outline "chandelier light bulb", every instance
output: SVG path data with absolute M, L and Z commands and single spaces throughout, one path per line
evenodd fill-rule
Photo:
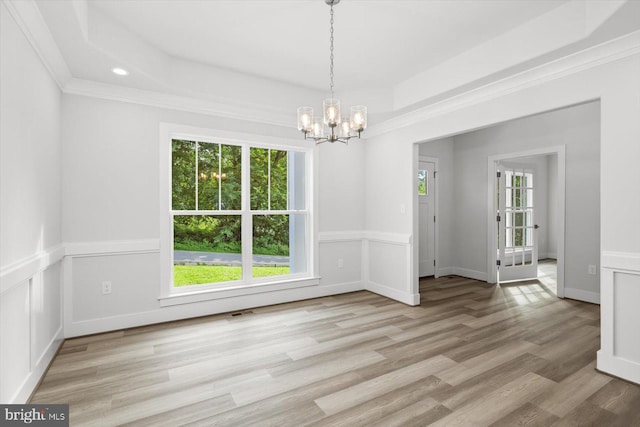
M 343 138 L 348 138 L 351 136 L 350 133 L 351 130 L 350 121 L 348 117 L 343 117 L 341 122 L 340 125 L 340 137 Z
M 362 132 L 367 126 L 367 108 L 364 106 L 352 106 L 351 109 L 351 128 L 357 132 Z
M 298 121 L 298 130 L 306 132 L 310 132 L 312 127 L 313 121 L 313 108 L 309 107 L 299 107 L 297 111 Z
M 335 127 L 340 119 L 340 101 L 335 99 L 327 99 L 323 101 L 324 117 L 324 123 L 331 127 Z
M 315 118 L 313 122 L 312 128 L 312 132 L 313 138 L 323 138 L 324 136 L 324 127 L 322 121 L 321 121 L 317 118 Z

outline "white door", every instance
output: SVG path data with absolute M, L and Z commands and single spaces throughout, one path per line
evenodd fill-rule
M 435 176 L 435 163 L 420 160 L 419 162 L 417 187 L 419 203 L 419 277 L 430 276 L 435 275 L 435 184 L 434 180 Z
M 499 250 L 498 258 L 499 262 L 498 273 L 500 282 L 505 281 L 528 279 L 537 277 L 538 246 L 537 231 L 538 227 L 535 223 L 535 171 L 531 165 L 519 165 L 511 163 L 500 163 L 498 167 L 498 204 L 499 208 L 497 213 Z

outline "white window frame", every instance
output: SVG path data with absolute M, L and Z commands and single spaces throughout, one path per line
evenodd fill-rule
M 319 279 L 317 275 L 318 257 L 317 221 L 315 213 L 317 186 L 316 173 L 317 147 L 304 141 L 194 127 L 169 123 L 160 123 L 159 179 L 160 191 L 160 285 L 159 300 L 162 306 L 166 306 L 280 290 L 319 285 Z M 241 210 L 227 211 L 179 211 L 183 214 L 192 213 L 199 215 L 239 215 L 241 220 L 243 279 L 236 281 L 196 285 L 177 288 L 173 286 L 173 228 L 172 193 L 172 143 L 174 139 L 242 146 L 242 189 L 249 188 L 250 172 L 249 148 L 261 148 L 301 152 L 305 152 L 305 209 L 300 211 L 292 210 L 251 210 L 249 192 L 243 190 Z M 251 216 L 259 214 L 295 214 L 306 214 L 305 235 L 306 246 L 305 251 L 307 269 L 306 273 L 299 273 L 261 278 L 251 278 L 252 262 L 252 237 Z

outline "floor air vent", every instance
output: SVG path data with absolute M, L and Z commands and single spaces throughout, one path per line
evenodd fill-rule
M 249 310 L 246 311 L 234 312 L 230 314 L 231 316 L 232 317 L 236 317 L 251 314 L 253 314 L 253 312 Z

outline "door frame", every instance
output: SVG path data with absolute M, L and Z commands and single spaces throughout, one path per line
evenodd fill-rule
M 565 224 L 566 168 L 566 145 L 557 146 L 496 155 L 488 156 L 488 172 L 487 176 L 488 182 L 487 223 L 488 261 L 487 259 L 488 283 L 497 283 L 497 256 L 498 244 L 495 231 L 496 223 L 496 182 L 497 164 L 501 161 L 516 160 L 520 158 L 547 155 L 557 155 L 558 207 L 559 222 L 557 229 L 557 296 L 564 299 L 565 241 Z
M 437 176 L 439 173 L 439 158 L 421 155 L 419 153 L 420 142 L 413 145 L 413 161 L 411 185 L 412 203 L 412 261 L 412 278 L 414 294 L 419 294 L 419 242 L 417 238 L 419 231 L 419 197 L 417 191 L 417 177 L 420 161 L 425 161 L 434 163 L 434 170 Z M 434 202 L 434 214 L 436 217 L 436 221 L 434 225 L 434 237 L 435 241 L 434 256 L 435 261 L 434 276 L 435 278 L 439 277 L 438 270 L 439 238 L 439 223 L 438 219 L 439 215 L 439 178 L 434 179 L 434 189 L 435 193 Z

